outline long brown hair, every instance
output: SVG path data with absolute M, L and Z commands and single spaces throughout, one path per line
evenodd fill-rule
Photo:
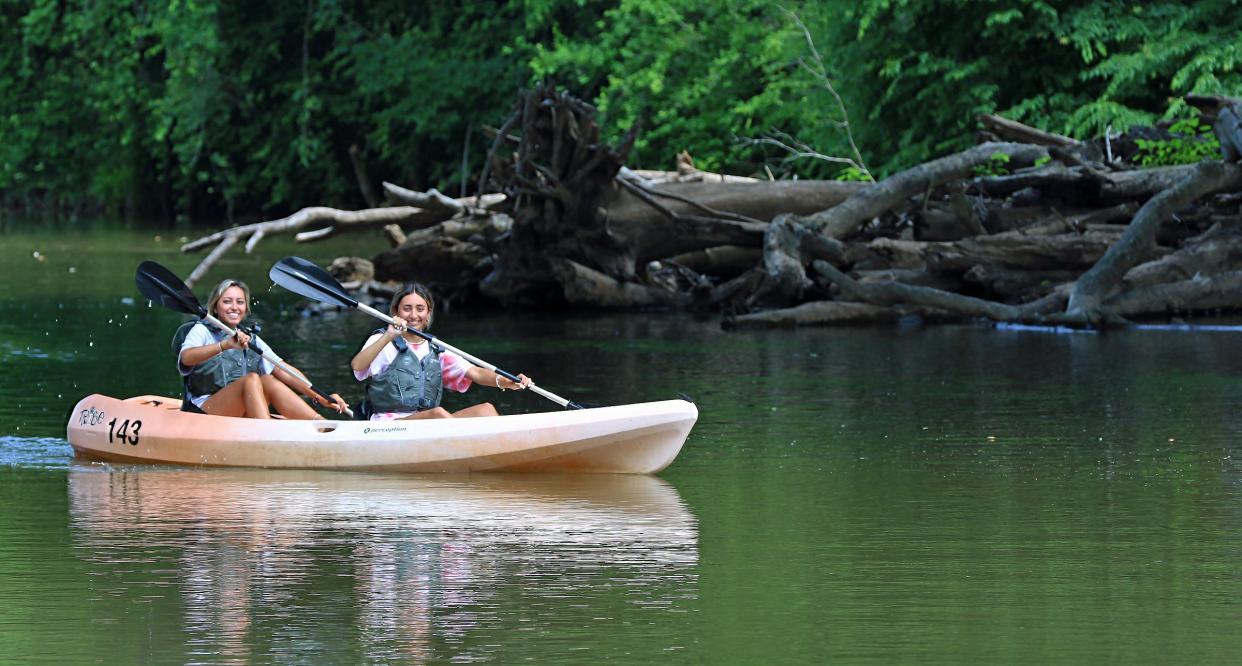
M 407 283 L 399 290 L 394 295 L 390 303 L 389 314 L 395 316 L 402 300 L 407 296 L 411 294 L 415 294 L 421 297 L 427 304 L 428 308 L 428 312 L 426 328 L 430 328 L 433 321 L 435 312 L 434 299 L 429 289 L 421 283 Z
M 226 290 L 234 286 L 239 287 L 244 293 L 246 305 L 246 317 L 250 315 L 251 294 L 247 285 L 243 282 L 239 280 L 229 279 L 225 279 L 218 284 L 210 293 L 208 298 L 207 309 L 209 314 L 216 316 L 216 306 Z

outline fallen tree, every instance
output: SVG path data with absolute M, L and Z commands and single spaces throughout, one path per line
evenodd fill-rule
M 592 106 L 543 85 L 521 94 L 508 118 L 495 132 L 476 195 L 453 199 L 434 190 L 415 192 L 383 183 L 390 206 L 353 212 L 313 207 L 279 220 L 226 229 L 184 246 L 186 252 L 216 245 L 194 277 L 243 239 L 248 251 L 267 234 L 296 231 L 301 242 L 352 229 L 382 227 L 393 247 L 347 265 L 367 264 L 365 284 L 426 281 L 447 301 L 490 300 L 507 305 L 700 308 L 723 311 L 726 326 L 809 325 L 886 321 L 913 314 L 938 319 L 978 318 L 1088 326 L 1122 324 L 1129 318 L 1222 309 L 1242 311 L 1242 291 L 1231 290 L 1242 251 L 1242 166 L 1225 160 L 1147 169 L 1136 168 L 1121 145 L 1079 141 L 991 115 L 980 117 L 985 143 L 892 175 L 877 183 L 760 180 L 699 171 L 685 152 L 672 172 L 634 171 L 623 166 L 637 128 L 613 147 L 602 141 Z M 1192 99 L 1218 128 L 1224 156 L 1237 158 L 1235 136 L 1242 105 L 1236 99 Z

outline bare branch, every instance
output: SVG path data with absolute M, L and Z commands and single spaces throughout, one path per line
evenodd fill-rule
M 794 11 L 782 8 L 791 18 L 802 32 L 810 50 L 816 66 L 815 68 L 806 67 L 830 93 L 836 101 L 842 120 L 837 122 L 839 127 L 844 130 L 858 167 L 871 181 L 875 180 L 864 161 L 853 137 L 851 129 L 847 110 L 841 97 L 836 90 L 827 74 L 827 70 L 813 40 L 809 30 Z

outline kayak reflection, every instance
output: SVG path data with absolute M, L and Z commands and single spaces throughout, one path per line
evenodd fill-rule
M 344 473 L 309 470 L 195 469 L 74 463 L 69 472 L 70 525 L 77 550 L 101 581 L 115 578 L 124 592 L 102 586 L 99 594 L 167 595 L 169 613 L 182 612 L 187 644 L 210 654 L 245 659 L 254 656 L 256 631 L 277 644 L 324 640 L 326 628 L 347 634 L 370 659 L 438 659 L 473 634 L 512 625 L 514 605 L 588 603 L 616 603 L 616 590 L 638 590 L 623 602 L 667 607 L 697 596 L 698 523 L 669 483 L 654 477 L 626 475 L 519 475 L 422 476 Z

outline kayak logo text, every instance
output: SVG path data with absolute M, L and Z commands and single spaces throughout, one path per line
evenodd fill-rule
M 383 432 L 398 432 L 406 430 L 402 427 L 394 427 L 372 428 L 370 427 L 364 428 L 363 433 L 365 434 Z
M 105 417 L 105 413 L 102 411 L 96 410 L 93 406 L 88 409 L 81 410 L 79 425 L 86 426 L 93 426 L 102 422 Z

